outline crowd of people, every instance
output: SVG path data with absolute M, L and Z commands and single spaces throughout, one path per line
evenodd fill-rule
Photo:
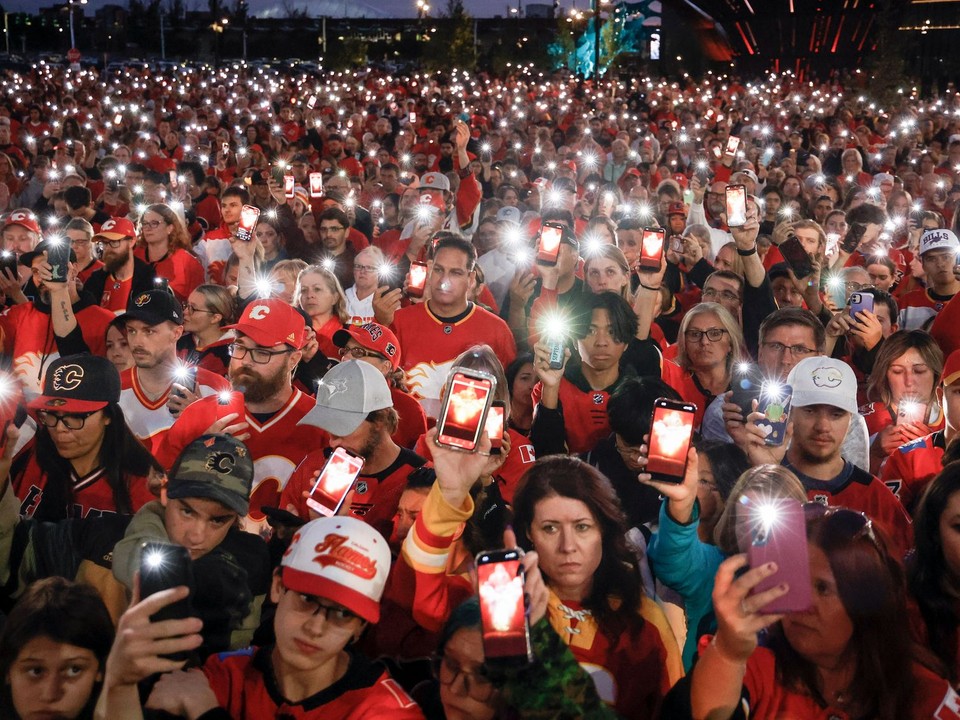
M 787 72 L 748 82 L 734 76 L 593 83 L 526 67 L 502 78 L 463 71 L 393 78 L 373 71 L 298 77 L 240 65 L 173 75 L 68 69 L 44 64 L 0 78 L 0 565 L 0 701 L 3 717 L 124 718 L 506 718 L 960 718 L 960 328 L 960 94 L 923 98 L 907 87 L 893 105 L 878 102 L 859 71 L 814 82 Z M 526 648 L 504 663 L 487 591 L 478 592 L 478 572 L 501 550 L 520 564 L 500 587 L 522 591 Z M 444 440 L 452 379 L 484 378 L 505 427 L 483 426 L 474 445 Z M 672 478 L 653 468 L 654 408 L 681 407 L 692 416 L 693 440 Z M 802 509 L 799 534 L 765 548 L 758 518 L 770 506 Z M 324 505 L 317 489 L 344 457 L 358 468 L 335 503 Z M 158 589 L 153 568 L 176 577 Z

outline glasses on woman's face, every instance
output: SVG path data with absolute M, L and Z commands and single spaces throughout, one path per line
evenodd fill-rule
M 48 428 L 52 429 L 56 427 L 58 423 L 62 423 L 65 428 L 69 430 L 78 430 L 83 429 L 86 419 L 96 413 L 68 414 L 53 413 L 48 411 L 40 410 L 35 413 L 40 423 Z
M 205 313 L 212 314 L 215 312 L 205 309 L 199 308 L 191 304 L 186 304 L 183 308 L 184 314 L 191 313 Z
M 146 229 L 154 230 L 158 228 L 162 224 L 166 224 L 161 220 L 155 220 L 153 221 L 140 221 L 141 228 Z
M 719 342 L 728 331 L 723 328 L 710 328 L 706 330 L 690 329 L 685 331 L 684 336 L 687 342 L 694 343 L 699 343 L 704 336 L 711 342 Z
M 479 702 L 486 702 L 492 697 L 496 689 L 492 682 L 481 672 L 468 672 L 448 656 L 432 657 L 432 666 L 434 675 L 439 682 L 444 685 L 452 685 L 458 677 L 462 678 L 464 689 L 467 695 Z

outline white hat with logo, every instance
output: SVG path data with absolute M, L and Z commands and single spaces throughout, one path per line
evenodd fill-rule
M 814 405 L 829 405 L 853 413 L 858 413 L 857 394 L 857 379 L 852 369 L 845 362 L 825 356 L 817 356 L 803 359 L 790 371 L 786 383 L 791 386 L 793 394 L 791 404 L 795 407 L 804 407 Z
M 960 243 L 955 233 L 948 229 L 937 228 L 925 231 L 922 235 L 920 239 L 919 253 L 921 256 L 925 253 L 932 250 L 945 248 L 955 251 L 960 250 Z
M 289 590 L 319 597 L 333 601 L 369 622 L 378 622 L 380 615 L 380 601 L 390 568 L 391 556 L 387 541 L 369 524 L 356 518 L 336 516 L 313 520 L 298 529 L 281 561 L 283 585 Z

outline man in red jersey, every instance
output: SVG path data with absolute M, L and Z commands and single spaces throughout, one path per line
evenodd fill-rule
M 254 461 L 255 474 L 248 515 L 243 520 L 244 530 L 266 534 L 269 530 L 261 506 L 278 506 L 281 492 L 296 467 L 309 449 L 328 445 L 328 434 L 318 428 L 297 424 L 315 406 L 310 396 L 293 387 L 290 378 L 301 358 L 305 329 L 303 317 L 289 305 L 277 299 L 251 301 L 236 325 L 230 326 L 238 335 L 232 347 L 228 376 L 235 389 L 243 389 L 243 415 L 220 404 L 228 399 L 220 396 L 203 398 L 186 407 L 171 428 L 156 454 L 161 465 L 168 467 L 187 444 L 202 434 L 224 432 L 232 434 L 245 443 Z
M 428 280 L 429 300 L 398 310 L 399 300 L 385 312 L 375 304 L 378 320 L 390 325 L 404 350 L 402 364 L 410 391 L 421 403 L 428 417 L 437 418 L 443 386 L 454 361 L 462 352 L 478 342 L 489 344 L 505 368 L 516 357 L 516 345 L 510 329 L 502 319 L 468 300 L 476 285 L 476 250 L 470 242 L 459 236 L 443 237 L 437 244 Z
M 232 252 L 230 238 L 234 236 L 240 223 L 242 206 L 250 202 L 249 193 L 244 188 L 232 186 L 223 191 L 220 202 L 222 224 L 217 228 L 206 233 L 200 242 L 196 244 L 195 250 L 205 269 L 208 282 L 222 285 L 225 284 L 225 274 L 226 264 Z

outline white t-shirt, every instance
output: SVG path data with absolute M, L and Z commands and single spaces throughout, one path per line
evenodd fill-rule
M 345 292 L 347 303 L 347 312 L 350 317 L 347 322 L 351 324 L 361 325 L 375 320 L 372 303 L 375 293 L 371 293 L 370 295 L 363 299 L 358 298 L 355 286 L 350 286 Z

